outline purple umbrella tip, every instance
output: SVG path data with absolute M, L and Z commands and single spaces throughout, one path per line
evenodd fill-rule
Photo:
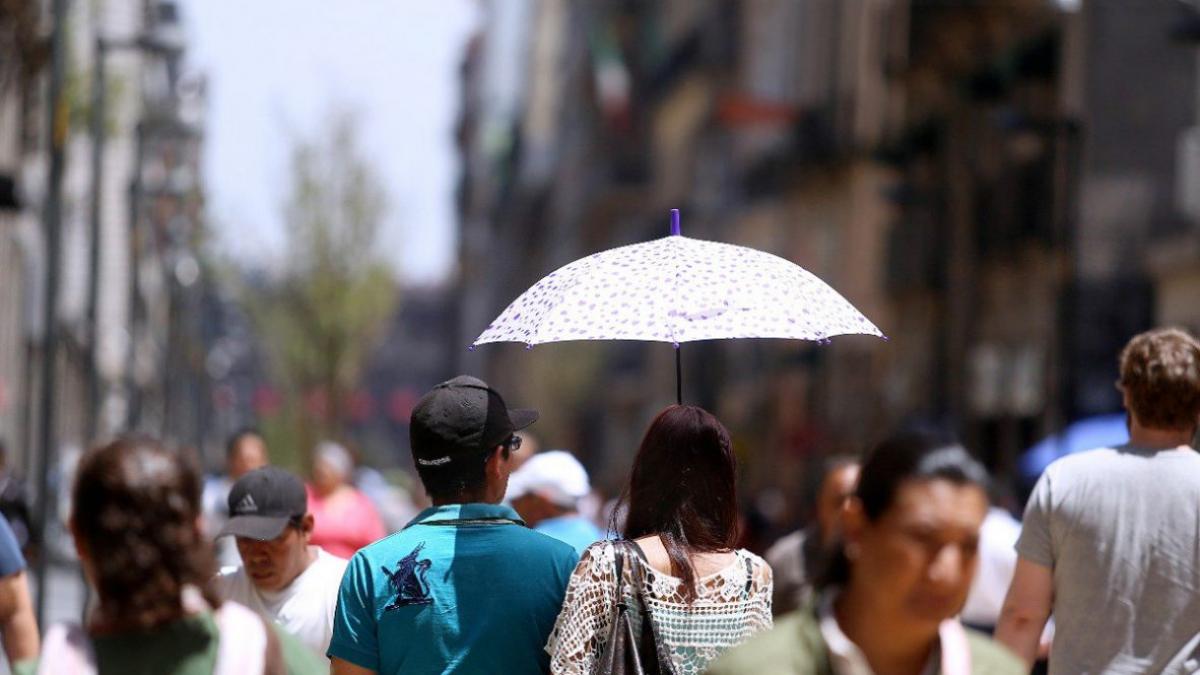
M 884 335 L 881 334 L 880 337 L 885 341 L 889 341 L 890 343 L 890 339 L 888 336 Z
M 526 351 L 530 350 L 533 348 L 533 344 L 529 344 L 527 343 L 525 347 Z
M 678 342 L 673 342 L 673 345 L 674 349 L 678 350 L 680 347 L 680 343 Z
M 680 219 L 680 214 L 679 209 L 671 209 L 671 219 L 670 232 L 672 236 L 678 236 L 681 234 Z
M 467 347 L 468 352 L 473 352 L 476 350 L 476 346 L 477 345 L 473 344 Z

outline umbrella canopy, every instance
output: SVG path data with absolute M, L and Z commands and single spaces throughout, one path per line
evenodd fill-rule
M 1019 461 L 1020 472 L 1026 478 L 1032 480 L 1040 476 L 1047 466 L 1055 460 L 1070 454 L 1096 448 L 1117 446 L 1128 442 L 1129 438 L 1125 413 L 1089 417 L 1073 423 L 1060 432 L 1045 438 L 1025 451 Z
M 528 345 L 571 340 L 632 340 L 672 342 L 676 350 L 676 400 L 682 403 L 682 379 L 678 346 L 687 341 L 740 338 L 776 338 L 826 341 L 834 335 L 863 334 L 884 337 L 880 330 L 827 284 L 792 262 L 755 249 L 680 236 L 678 209 L 672 209 L 671 237 L 612 249 L 577 260 L 549 274 L 517 298 L 483 331 L 472 347 L 489 342 L 520 342 Z
M 771 338 L 819 340 L 842 334 L 864 334 L 884 337 L 880 330 L 831 287 L 798 265 L 771 254 L 740 246 L 689 238 L 677 234 L 657 240 L 608 250 L 577 260 L 551 273 L 522 294 L 485 329 L 474 343 L 521 342 L 528 345 L 571 340 L 635 340 L 680 343 L 699 340 L 738 338 Z

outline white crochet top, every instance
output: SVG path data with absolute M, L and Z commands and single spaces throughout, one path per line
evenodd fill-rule
M 655 621 L 659 637 L 669 649 L 678 675 L 701 675 L 712 660 L 756 633 L 772 627 L 772 572 L 767 563 L 757 555 L 738 548 L 735 561 L 720 571 L 697 579 L 696 598 L 689 605 L 685 599 L 683 581 L 656 570 L 635 553 L 627 554 L 623 568 L 621 590 L 623 598 L 634 598 L 632 565 L 639 565 L 644 585 L 642 593 Z M 551 672 L 555 674 L 590 675 L 607 639 L 617 599 L 614 564 L 614 544 L 608 540 L 592 544 L 583 554 L 570 580 L 562 609 L 546 646 L 551 658 Z M 640 603 L 633 601 L 633 627 L 639 634 L 641 624 Z

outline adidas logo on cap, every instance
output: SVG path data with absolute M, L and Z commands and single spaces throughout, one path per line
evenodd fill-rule
M 258 506 L 253 498 L 250 494 L 246 494 L 236 505 L 234 511 L 238 514 L 258 512 Z

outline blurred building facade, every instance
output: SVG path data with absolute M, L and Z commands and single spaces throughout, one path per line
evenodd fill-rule
M 776 489 L 790 502 L 807 489 L 817 458 L 835 452 L 860 452 L 897 424 L 919 421 L 951 425 L 997 472 L 1008 476 L 1021 449 L 1073 419 L 1120 409 L 1113 382 L 1117 351 L 1130 335 L 1161 321 L 1197 326 L 1196 134 L 1197 56 L 1194 47 L 1170 35 L 1190 17 L 1186 5 L 1168 0 L 949 2 L 942 0 L 779 0 L 568 3 L 560 0 L 525 0 L 486 4 L 487 20 L 464 61 L 458 342 L 465 346 L 520 292 L 556 267 L 605 248 L 665 236 L 669 208 L 682 208 L 684 234 L 753 246 L 790 258 L 824 279 L 879 325 L 892 340 L 842 336 L 828 346 L 758 340 L 683 345 L 685 399 L 714 409 L 735 433 L 751 485 Z M 459 369 L 482 374 L 524 403 L 544 406 L 542 434 L 579 452 L 605 485 L 618 483 L 652 413 L 673 400 L 672 354 L 668 345 L 576 343 L 534 347 L 488 345 L 459 357 Z
M 54 438 L 59 453 L 76 451 L 123 430 L 138 429 L 164 436 L 173 443 L 192 445 L 201 432 L 193 420 L 200 400 L 211 400 L 203 381 L 203 351 L 197 345 L 205 273 L 195 255 L 203 223 L 203 200 L 199 174 L 203 105 L 203 80 L 183 72 L 183 35 L 175 2 L 125 0 L 100 3 L 69 3 L 63 120 L 65 166 L 61 201 L 62 223 L 56 311 L 58 324 Z M 36 433 L 44 327 L 47 232 L 44 221 L 49 156 L 47 128 L 51 3 L 30 0 L 4 3 L 0 24 L 5 73 L 0 83 L 0 192 L 11 195 L 0 218 L 0 398 L 0 436 L 9 442 L 14 462 L 32 474 L 44 453 Z

